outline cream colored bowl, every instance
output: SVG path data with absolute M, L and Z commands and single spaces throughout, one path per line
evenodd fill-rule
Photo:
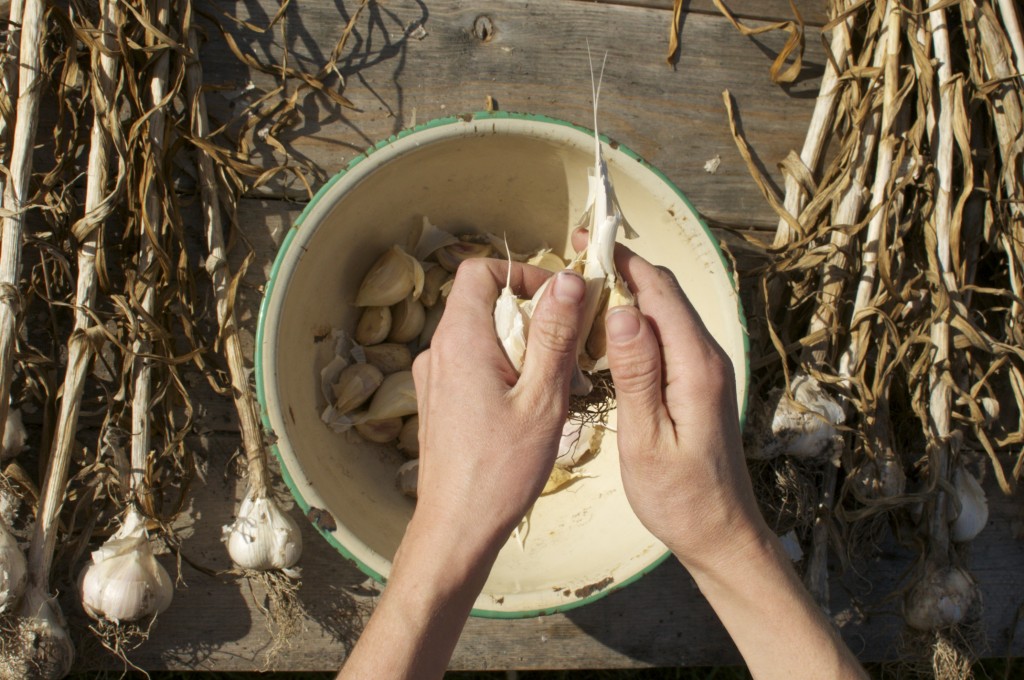
M 475 114 L 434 121 L 383 141 L 359 157 L 321 189 L 287 235 L 275 262 L 261 311 L 256 350 L 256 378 L 264 425 L 272 434 L 284 476 L 303 511 L 337 550 L 378 581 L 385 581 L 414 505 L 396 489 L 394 474 L 403 459 L 399 451 L 332 432 L 318 418 L 325 405 L 319 386 L 319 370 L 332 356 L 331 342 L 323 339 L 332 328 L 355 328 L 354 292 L 373 261 L 392 244 L 404 242 L 423 216 L 452 232 L 483 231 L 507 235 L 511 250 L 527 251 L 546 244 L 566 257 L 573 253 L 568 238 L 587 196 L 587 170 L 593 164 L 594 140 L 590 131 L 546 117 L 505 113 Z M 522 617 L 561 611 L 589 602 L 640 577 L 664 559 L 667 550 L 637 521 L 622 491 L 614 437 L 608 436 L 600 454 L 583 467 L 587 477 L 564 490 L 537 500 L 523 548 L 512 538 L 502 550 L 473 611 L 478 616 Z M 734 282 L 713 237 L 682 193 L 661 174 L 624 147 L 605 142 L 603 151 L 624 213 L 640 236 L 628 245 L 650 261 L 672 268 L 703 320 L 734 363 L 740 412 L 745 408 L 747 384 L 747 336 Z

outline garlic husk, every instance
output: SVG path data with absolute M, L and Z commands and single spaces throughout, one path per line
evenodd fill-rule
M 415 500 L 418 496 L 418 477 L 419 459 L 413 459 L 402 464 L 398 469 L 396 473 L 396 482 L 398 487 L 403 494 Z
M 431 263 L 427 263 L 430 264 L 429 268 L 425 267 L 425 280 L 423 290 L 419 300 L 425 307 L 430 308 L 436 305 L 441 298 L 442 294 L 442 288 L 447 282 L 451 280 L 453 275 L 448 271 L 439 265 Z
M 439 228 L 431 223 L 427 217 L 423 217 L 421 230 L 417 239 L 417 243 L 413 251 L 417 259 L 422 261 L 427 259 L 439 249 L 459 242 L 458 238 L 454 235 Z
M 554 465 L 559 468 L 570 469 L 576 466 L 585 458 L 596 453 L 599 449 L 604 429 L 569 419 L 564 423 L 557 451 Z
M 386 340 L 395 343 L 406 343 L 418 338 L 424 326 L 426 313 L 422 304 L 410 296 L 391 307 L 391 328 Z
M 468 241 L 458 241 L 460 242 L 438 249 L 434 254 L 435 258 L 440 265 L 449 272 L 454 273 L 462 262 L 468 259 L 491 256 L 495 252 L 492 245 L 488 243 L 479 243 Z
M 411 459 L 418 458 L 419 454 L 419 442 L 418 438 L 419 420 L 418 415 L 412 415 L 405 420 L 398 436 L 398 448 L 406 457 Z
M 521 371 L 525 357 L 526 349 L 526 318 L 519 302 L 509 286 L 505 286 L 500 294 L 495 304 L 494 314 L 495 330 L 510 363 L 517 373 Z
M 15 456 L 25 448 L 28 437 L 23 421 L 21 411 L 16 408 L 9 408 L 2 443 L 2 449 L 0 449 L 0 460 L 6 460 Z
M 224 539 L 227 543 L 227 550 L 233 562 L 240 568 L 259 571 L 288 570 L 296 564 L 301 556 L 302 544 L 301 534 L 298 526 L 278 505 L 274 499 L 257 490 L 249 490 L 239 507 L 234 523 L 223 527 Z
M 55 599 L 50 597 L 33 583 L 27 589 L 18 608 L 18 615 L 9 645 L 0 656 L 0 677 L 25 680 L 58 680 L 67 676 L 74 662 L 75 648 L 67 631 L 65 620 Z
M 379 420 L 368 420 L 355 425 L 356 432 L 365 439 L 371 442 L 378 443 L 388 443 L 398 438 L 402 428 L 403 424 L 402 418 L 398 417 Z
M 948 508 L 947 512 L 949 517 L 955 517 L 950 528 L 950 538 L 956 542 L 967 542 L 972 540 L 987 526 L 988 516 L 988 509 L 986 497 L 983 489 L 977 479 L 968 471 L 961 466 L 955 469 L 953 475 L 953 484 L 955 492 L 955 501 L 952 495 L 947 496 Z
M 868 499 L 876 499 L 893 498 L 904 494 L 906 487 L 906 476 L 900 461 L 891 451 L 873 458 L 865 460 L 851 473 L 849 483 L 860 497 Z
M 392 313 L 390 307 L 382 306 L 370 306 L 364 310 L 357 324 L 354 336 L 356 343 L 365 346 L 374 345 L 385 341 L 391 331 L 392 323 Z
M 570 469 L 556 466 L 552 470 L 547 481 L 541 491 L 540 495 L 547 495 L 558 491 L 581 479 L 588 478 L 591 476 Z
M 543 249 L 527 260 L 528 264 L 544 269 L 553 273 L 557 273 L 565 269 L 566 265 L 564 260 L 549 249 Z
M 367 413 L 367 420 L 380 420 L 411 415 L 417 412 L 417 406 L 414 382 L 411 371 L 400 371 L 387 376 L 374 395 Z
M 405 370 L 412 370 L 412 355 L 407 345 L 395 343 L 384 343 L 361 348 L 366 363 L 373 365 L 385 375 Z
M 904 602 L 904 618 L 910 627 L 923 631 L 935 631 L 954 626 L 960 623 L 977 600 L 978 595 L 976 584 L 967 572 L 957 567 L 931 567 L 909 592 Z
M 341 413 L 348 413 L 358 408 L 368 401 L 383 382 L 384 376 L 380 369 L 369 363 L 356 363 L 346 367 L 340 374 L 333 388 L 334 399 L 334 408 Z
M 389 307 L 411 295 L 416 299 L 420 296 L 424 282 L 424 271 L 418 260 L 404 251 L 401 247 L 396 245 L 392 247 L 377 260 L 362 282 L 356 296 L 355 305 L 365 307 Z
M 27 566 L 25 557 L 18 545 L 17 541 L 3 522 L 0 522 L 0 614 L 12 611 L 24 591 L 27 580 Z
M 841 442 L 838 437 L 836 427 L 845 420 L 845 414 L 842 406 L 826 392 L 815 378 L 802 372 L 796 374 L 791 381 L 792 398 L 787 394 L 782 394 L 777 407 L 773 414 L 771 429 L 773 437 L 758 454 L 758 458 L 770 458 L 780 454 L 784 454 L 800 458 L 823 458 L 834 459 L 838 452 Z
M 83 607 L 88 615 L 95 619 L 115 622 L 136 621 L 161 613 L 170 605 L 173 597 L 173 585 L 167 572 L 154 557 L 144 519 L 136 511 L 129 511 L 123 527 L 92 554 L 92 560 L 81 573 L 79 584 Z

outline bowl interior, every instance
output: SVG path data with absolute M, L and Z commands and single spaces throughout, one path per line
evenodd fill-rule
M 333 355 L 330 330 L 355 328 L 354 292 L 375 259 L 392 244 L 405 242 L 424 215 L 446 231 L 505 234 L 512 250 L 527 251 L 546 245 L 564 256 L 572 255 L 568 237 L 587 197 L 587 171 L 593 162 L 593 135 L 557 120 L 505 115 L 438 121 L 377 146 L 321 191 L 288 235 L 272 273 L 258 331 L 257 382 L 265 423 L 277 437 L 276 450 L 296 499 L 329 541 L 370 575 L 385 580 L 414 505 L 395 488 L 394 471 L 404 459 L 393 447 L 365 443 L 352 434 L 335 434 L 318 419 L 325 404 L 320 392 L 319 370 Z M 583 466 L 584 479 L 536 502 L 523 546 L 513 538 L 505 545 L 476 605 L 477 615 L 520 616 L 562 610 L 592 599 L 642 574 L 663 558 L 666 549 L 641 526 L 622 492 L 614 436 L 608 435 L 600 454 Z M 640 236 L 628 245 L 652 262 L 670 267 L 710 330 L 732 359 L 738 379 L 737 398 L 742 411 L 746 397 L 746 337 L 737 295 L 717 247 L 688 202 L 662 176 L 627 151 L 604 144 L 604 154 L 624 213 Z

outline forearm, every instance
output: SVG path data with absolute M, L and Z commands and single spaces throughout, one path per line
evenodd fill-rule
M 759 680 L 790 680 L 796 677 L 859 679 L 867 676 L 838 633 L 804 587 L 775 537 L 769 530 L 756 533 L 736 554 L 718 564 L 714 569 L 691 569 L 691 573 L 701 591 L 714 609 L 742 655 L 753 677 Z
M 494 559 L 490 547 L 470 552 L 456 544 L 446 545 L 444 534 L 419 525 L 414 518 L 398 553 L 385 591 L 362 635 L 338 676 L 338 680 L 437 678 L 442 677 L 475 600 L 484 583 Z

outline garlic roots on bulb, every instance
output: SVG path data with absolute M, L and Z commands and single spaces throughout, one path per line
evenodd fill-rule
M 302 548 L 301 534 L 298 525 L 267 495 L 250 490 L 241 503 L 234 523 L 223 528 L 229 554 L 234 563 L 241 568 L 261 571 L 288 570 L 298 562 Z
M 131 509 L 122 528 L 92 554 L 92 562 L 86 566 L 80 577 L 80 588 L 83 607 L 88 615 L 98 620 L 106 619 L 113 622 L 136 621 L 161 613 L 170 605 L 173 597 L 173 585 L 167 572 L 157 561 L 153 553 L 144 518 Z

